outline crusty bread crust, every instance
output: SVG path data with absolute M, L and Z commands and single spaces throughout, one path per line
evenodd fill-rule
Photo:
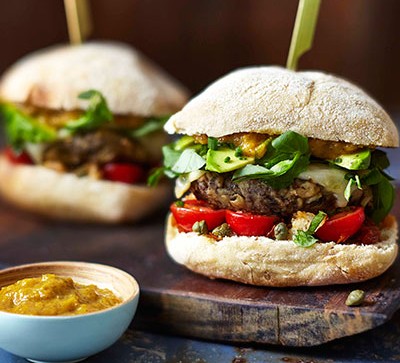
M 292 130 L 309 137 L 332 141 L 343 141 L 358 145 L 394 147 L 399 146 L 399 138 L 395 124 L 379 104 L 358 87 L 340 78 L 320 72 L 295 72 L 278 67 L 268 67 L 264 66 L 239 69 L 217 80 L 191 101 L 179 112 L 171 117 L 165 127 L 168 132 L 192 135 L 201 134 L 217 137 L 243 132 L 255 132 L 276 135 Z
M 226 237 L 219 241 L 193 232 L 187 233 L 180 233 L 172 223 L 172 218 L 170 215 L 167 221 L 166 245 L 169 255 L 178 263 L 184 265 L 193 271 L 212 278 L 223 278 L 254 285 L 279 287 L 300 286 L 312 286 L 342 284 L 363 281 L 378 276 L 388 269 L 394 261 L 398 253 L 397 238 L 397 223 L 394 217 L 389 216 L 382 230 L 382 242 L 371 245 L 348 245 L 331 242 L 327 243 L 317 243 L 309 248 L 302 248 L 295 245 L 293 241 L 278 241 L 263 237 L 248 237 L 240 236 Z
M 137 221 L 157 209 L 167 200 L 171 190 L 167 184 L 161 184 L 155 188 L 138 185 L 131 185 L 115 182 L 93 180 L 87 177 L 78 177 L 70 173 L 60 173 L 41 166 L 21 165 L 12 164 L 4 156 L 0 156 L 0 194 L 8 201 L 26 210 L 38 213 L 45 216 L 58 219 L 87 222 L 116 223 L 132 221 Z
M 83 109 L 87 108 L 87 103 L 77 98 L 79 93 L 92 89 L 100 91 L 105 97 L 111 111 L 115 114 L 129 114 L 141 116 L 161 116 L 177 112 L 187 101 L 188 92 L 185 88 L 136 50 L 124 44 L 109 42 L 94 42 L 76 46 L 58 46 L 42 50 L 28 55 L 20 60 L 5 73 L 0 83 L 0 98 L 17 103 L 28 103 L 34 106 L 60 110 L 70 110 Z

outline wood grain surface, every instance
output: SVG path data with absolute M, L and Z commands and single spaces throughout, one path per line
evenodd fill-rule
M 141 288 L 141 296 L 138 311 L 134 320 L 135 328 L 221 341 L 277 344 L 289 346 L 311 346 L 354 334 L 379 326 L 389 319 L 400 306 L 400 262 L 398 261 L 382 276 L 367 282 L 351 285 L 311 288 L 266 288 L 254 287 L 227 281 L 213 280 L 195 274 L 173 263 L 166 254 L 163 246 L 164 220 L 165 210 L 135 225 L 109 226 L 73 224 L 47 220 L 20 211 L 0 202 L 0 263 L 11 265 L 34 262 L 58 260 L 88 261 L 109 264 L 126 270 L 135 276 Z M 347 307 L 344 302 L 349 292 L 355 289 L 366 290 L 366 302 L 360 307 Z M 400 217 L 400 208 L 398 202 L 394 209 L 395 216 Z

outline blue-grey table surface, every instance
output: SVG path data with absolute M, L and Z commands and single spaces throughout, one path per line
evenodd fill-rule
M 135 329 L 134 321 L 130 328 L 113 346 L 102 352 L 89 358 L 84 362 L 91 363 L 142 363 L 153 362 L 184 363 L 188 362 L 201 363 L 218 362 L 242 363 L 265 362 L 314 363 L 341 362 L 345 363 L 368 362 L 400 362 L 400 312 L 397 312 L 391 320 L 385 324 L 370 331 L 353 336 L 344 338 L 318 346 L 309 348 L 295 348 L 267 345 L 258 345 L 228 344 L 220 342 L 193 339 L 186 337 L 175 336 L 172 331 L 170 335 L 152 333 Z M 389 174 L 400 181 L 400 150 L 396 149 L 387 150 L 391 163 Z M 22 363 L 27 361 L 23 358 L 17 357 L 0 349 L 0 363 Z

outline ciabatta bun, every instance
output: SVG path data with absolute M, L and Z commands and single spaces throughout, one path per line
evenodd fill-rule
M 10 163 L 5 156 L 0 156 L 0 193 L 5 199 L 22 208 L 48 217 L 76 221 L 111 223 L 137 221 L 161 206 L 172 192 L 167 184 L 161 184 L 155 188 L 151 188 L 144 185 L 131 185 L 101 180 L 94 180 L 87 177 L 79 177 L 70 173 L 60 173 L 42 166 L 21 165 Z
M 212 137 L 220 137 L 236 133 L 247 132 L 264 133 L 272 135 L 278 135 L 291 130 L 308 137 L 331 141 L 341 141 L 359 145 L 393 147 L 399 146 L 398 132 L 392 120 L 379 104 L 358 87 L 340 78 L 320 72 L 294 72 L 283 68 L 262 66 L 239 69 L 217 80 L 196 97 L 191 100 L 182 110 L 171 117 L 165 127 L 168 132 L 191 135 L 198 134 L 205 134 Z
M 179 232 L 173 224 L 173 220 L 170 215 L 167 221 L 166 242 L 166 248 L 172 259 L 193 271 L 209 277 L 227 279 L 254 285 L 278 287 L 343 284 L 368 280 L 381 274 L 389 268 L 396 258 L 398 250 L 397 241 L 397 223 L 394 217 L 389 216 L 383 223 L 382 234 L 382 241 L 376 244 L 366 245 L 327 243 L 317 243 L 308 248 L 299 247 L 292 241 L 279 241 L 264 237 L 252 237 L 238 236 L 226 237 L 219 241 L 204 235 L 199 235 L 193 232 L 187 233 Z
M 34 106 L 50 109 L 61 110 L 77 110 L 86 108 L 88 104 L 77 97 L 81 92 L 93 89 L 100 91 L 105 97 L 112 114 L 146 116 L 161 116 L 170 114 L 179 110 L 186 103 L 188 94 L 186 89 L 138 51 L 124 44 L 111 42 L 94 42 L 75 46 L 57 46 L 41 50 L 25 57 L 20 60 L 7 71 L 2 78 L 0 88 L 0 99 L 16 103 L 27 103 Z

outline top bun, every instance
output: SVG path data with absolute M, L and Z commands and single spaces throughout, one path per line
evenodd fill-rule
M 263 66 L 239 69 L 221 78 L 212 84 L 203 92 L 193 99 L 179 112 L 171 117 L 164 128 L 170 133 L 195 134 L 205 134 L 212 137 L 218 137 L 243 132 L 252 132 L 276 135 L 292 130 L 308 137 L 331 141 L 342 141 L 358 145 L 369 146 L 398 147 L 399 143 L 398 133 L 395 124 L 379 104 L 358 87 L 340 78 L 319 72 L 296 72 L 278 67 Z
M 89 89 L 99 90 L 106 98 L 109 108 L 115 114 L 144 116 L 161 116 L 178 111 L 187 102 L 187 93 L 185 89 L 154 64 L 136 50 L 124 44 L 109 42 L 95 42 L 74 46 L 58 46 L 36 52 L 21 59 L 5 73 L 0 84 L 0 98 L 4 100 L 19 103 L 28 103 L 34 106 L 60 110 L 70 110 L 85 109 L 88 103 L 78 99 L 78 94 Z

